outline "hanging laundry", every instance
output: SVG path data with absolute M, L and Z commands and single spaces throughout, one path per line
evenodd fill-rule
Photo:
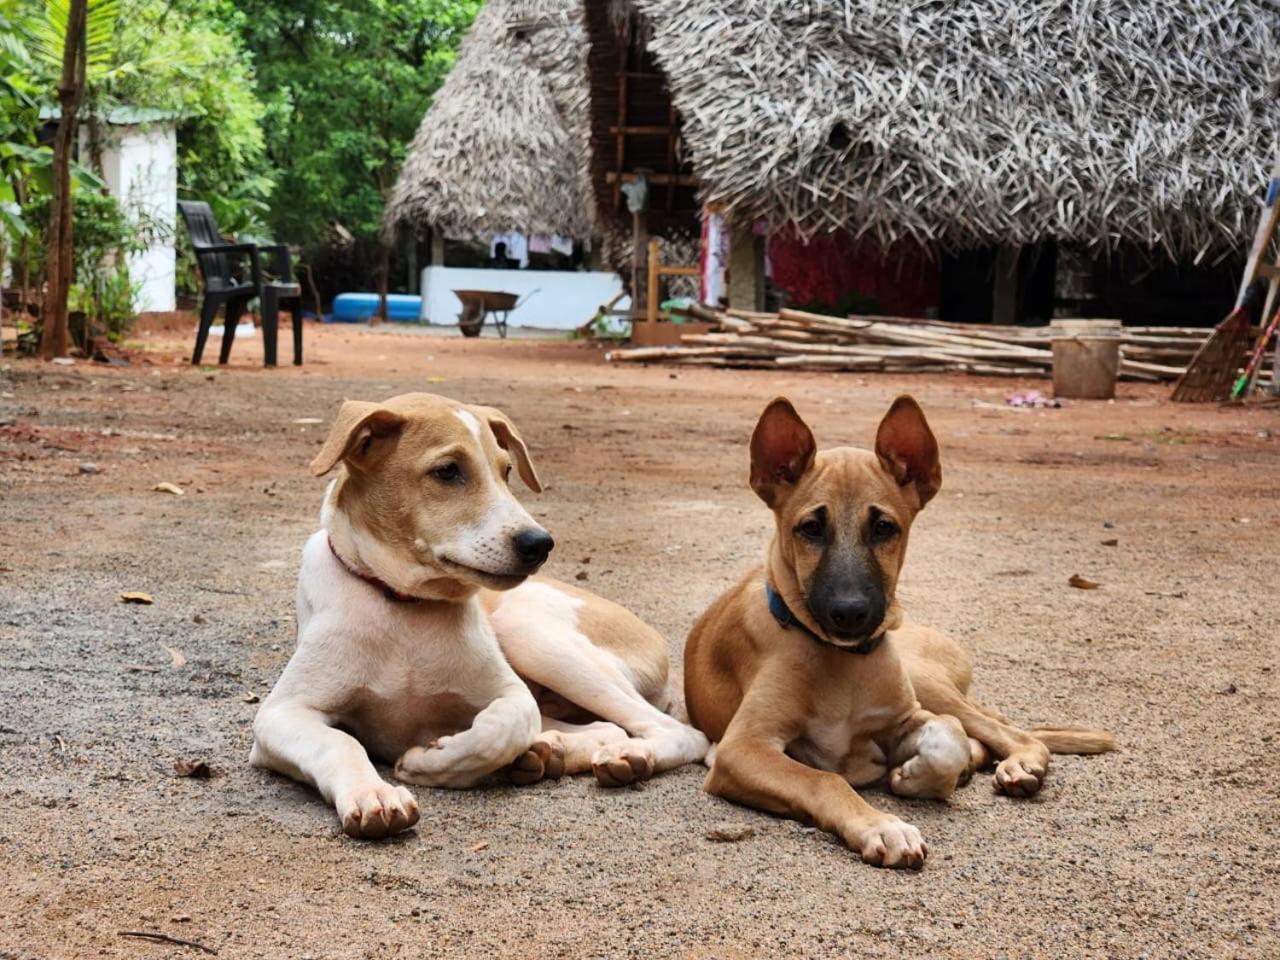
M 529 246 L 527 237 L 520 232 L 513 231 L 505 233 L 493 235 L 490 242 L 490 257 L 496 259 L 498 255 L 498 245 L 503 244 L 506 259 L 518 261 L 520 270 L 527 268 L 529 263 Z

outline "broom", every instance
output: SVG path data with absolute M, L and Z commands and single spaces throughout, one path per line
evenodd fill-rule
M 1256 228 L 1234 309 L 1216 328 L 1194 356 L 1175 386 L 1170 399 L 1181 402 L 1226 401 L 1231 396 L 1240 363 L 1254 338 L 1248 308 L 1263 283 L 1257 283 L 1260 267 L 1280 220 L 1280 162 L 1272 170 L 1265 193 L 1263 211 Z
M 1207 402 L 1227 400 L 1231 394 L 1241 359 L 1253 341 L 1253 331 L 1250 319 L 1250 307 L 1257 293 L 1266 284 L 1260 282 L 1249 287 L 1230 314 L 1220 322 L 1195 354 L 1175 386 L 1171 399 L 1177 402 Z
M 1251 383 L 1271 341 L 1280 325 L 1280 310 L 1277 310 L 1263 331 L 1259 336 L 1242 374 L 1236 381 L 1231 392 L 1231 400 L 1238 400 L 1243 396 Z

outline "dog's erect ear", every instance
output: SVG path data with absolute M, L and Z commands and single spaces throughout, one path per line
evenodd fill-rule
M 506 415 L 495 408 L 484 406 L 473 406 L 472 410 L 489 425 L 500 448 L 509 453 L 515 462 L 518 473 L 527 487 L 537 493 L 541 493 L 543 489 L 524 442 L 514 425 Z
M 780 486 L 793 484 L 812 466 L 816 452 L 816 445 L 812 432 L 799 416 L 789 400 L 780 397 L 772 401 L 763 412 L 754 430 L 750 444 L 751 462 L 750 483 L 752 488 L 763 501 L 771 507 L 775 506 Z
M 880 461 L 901 486 L 915 485 L 922 508 L 937 493 L 941 485 L 941 468 L 938 444 L 926 421 L 923 411 L 913 397 L 904 394 L 896 398 L 880 424 L 877 432 L 875 451 Z
M 343 403 L 320 451 L 310 465 L 311 474 L 318 477 L 328 473 L 341 459 L 356 469 L 369 462 L 383 441 L 398 435 L 406 422 L 404 417 L 375 403 L 349 400 Z

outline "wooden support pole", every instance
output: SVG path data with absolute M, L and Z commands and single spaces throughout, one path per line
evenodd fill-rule
M 639 319 L 647 315 L 647 284 L 645 274 L 646 255 L 649 238 L 646 210 L 633 213 L 633 235 L 632 242 L 633 254 L 631 276 L 632 312 L 633 319 Z
M 998 325 L 1013 325 L 1017 318 L 1017 299 L 1018 263 L 1020 248 L 1015 246 L 1002 246 L 997 249 L 995 264 L 995 275 L 993 279 L 992 323 Z
M 728 300 L 731 309 L 757 311 L 763 309 L 763 259 L 762 246 L 750 224 L 744 226 L 736 225 L 731 229 L 730 235 Z
M 437 227 L 433 227 L 431 233 L 431 243 L 430 264 L 433 266 L 444 266 L 445 252 L 445 238 L 442 230 Z
M 648 271 L 646 305 L 646 319 L 651 323 L 657 322 L 658 316 L 658 311 L 660 271 L 660 250 L 658 238 L 654 237 L 649 239 L 648 248 Z
M 416 229 L 411 226 L 404 230 L 407 280 L 406 288 L 410 294 L 418 294 L 420 281 L 418 262 L 418 237 Z

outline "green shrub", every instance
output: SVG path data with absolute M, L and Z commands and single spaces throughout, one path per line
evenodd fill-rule
M 129 221 L 114 196 L 83 189 L 73 195 L 73 236 L 75 273 L 70 310 L 84 312 L 88 328 L 73 332 L 77 342 L 82 348 L 94 331 L 103 332 L 115 341 L 126 334 L 134 318 L 132 305 L 134 289 L 128 274 L 127 256 L 148 248 L 153 228 L 146 223 L 136 224 Z M 38 237 L 47 234 L 51 202 L 46 194 L 23 206 L 23 215 Z M 46 243 L 29 244 L 28 265 L 37 288 L 42 287 L 47 277 Z

